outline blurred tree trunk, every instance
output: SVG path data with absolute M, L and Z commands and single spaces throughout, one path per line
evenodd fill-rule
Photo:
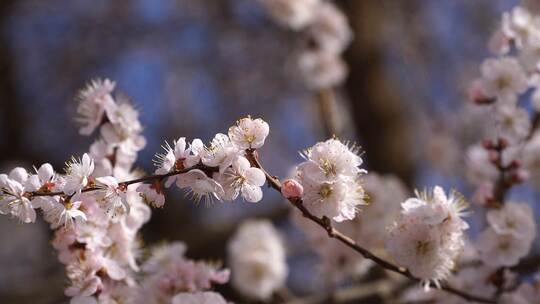
M 353 43 L 344 56 L 350 68 L 350 75 L 346 84 L 347 93 L 350 99 L 353 120 L 370 169 L 382 173 L 393 173 L 400 177 L 406 184 L 412 185 L 414 181 L 415 169 L 413 158 L 413 138 L 410 120 L 411 116 L 400 97 L 398 86 L 393 86 L 385 65 L 385 46 L 382 40 L 385 23 L 390 17 L 385 6 L 394 5 L 408 5 L 407 9 L 412 10 L 409 6 L 415 3 L 410 1 L 402 4 L 387 1 L 371 1 L 343 0 L 338 3 L 347 15 L 355 35 Z
M 3 29 L 0 33 L 0 115 L 0 128 L 2 128 L 2 135 L 6 137 L 0 143 L 0 154 L 6 159 L 15 160 L 24 158 L 21 146 L 20 129 L 24 126 L 24 122 L 20 115 L 20 106 L 16 106 L 18 102 L 16 94 L 15 79 L 13 63 L 13 57 L 10 52 L 8 41 L 6 26 L 7 21 L 15 2 L 14 0 L 2 0 L 0 3 L 0 28 Z

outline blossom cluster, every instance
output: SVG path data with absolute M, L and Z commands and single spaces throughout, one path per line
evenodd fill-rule
M 301 31 L 304 38 L 308 43 L 298 55 L 298 65 L 300 73 L 308 87 L 314 89 L 325 89 L 334 87 L 341 84 L 346 78 L 348 71 L 346 64 L 340 56 L 352 41 L 352 32 L 343 13 L 331 1 L 317 0 L 260 0 L 273 19 L 278 23 L 295 31 Z
M 163 204 L 164 200 L 162 196 L 160 179 L 154 179 L 154 183 L 148 185 L 126 181 L 140 178 L 141 172 L 132 169 L 138 153 L 146 145 L 137 111 L 124 96 L 112 97 L 115 84 L 108 80 L 95 80 L 78 94 L 78 121 L 81 125 L 80 134 L 88 135 L 99 129 L 99 137 L 79 160 L 75 158 L 68 162 L 64 174 L 57 173 L 50 164 L 44 164 L 31 173 L 22 168 L 15 168 L 8 174 L 0 174 L 0 213 L 10 215 L 27 224 L 36 221 L 36 210 L 41 210 L 44 219 L 54 231 L 53 247 L 58 251 L 58 260 L 66 266 L 66 271 L 70 284 L 64 293 L 71 298 L 73 303 L 104 303 L 131 302 L 142 297 L 136 293 L 142 287 L 154 284 L 161 284 L 162 289 L 152 289 L 154 293 L 145 293 L 147 302 L 161 302 L 165 296 L 172 298 L 175 294 L 159 294 L 160 290 L 195 293 L 208 290 L 212 283 L 225 283 L 228 279 L 228 270 L 219 270 L 210 264 L 190 261 L 182 257 L 166 265 L 156 265 L 151 271 L 145 266 L 142 278 L 138 273 L 141 268 L 138 263 L 141 249 L 138 234 L 139 229 L 150 219 L 151 211 L 148 204 L 151 199 L 153 205 Z M 231 134 L 251 136 L 245 129 L 237 130 L 243 126 L 240 122 L 238 127 L 231 128 Z M 253 139 L 237 139 L 239 145 L 245 140 L 255 145 L 261 144 L 257 133 Z M 146 265 L 164 255 L 163 251 L 156 250 Z M 182 287 L 173 281 L 168 281 L 174 288 L 164 287 L 165 281 L 173 278 L 182 281 Z M 238 189 L 245 192 L 243 182 Z M 181 252 L 170 249 L 169 254 Z
M 337 222 L 354 219 L 360 206 L 365 204 L 365 194 L 361 178 L 367 171 L 359 167 L 364 163 L 354 146 L 350 147 L 337 139 L 331 139 L 319 143 L 303 152 L 305 161 L 296 167 L 296 177 L 304 190 L 301 196 L 304 205 L 311 213 L 319 217 L 325 216 Z
M 175 242 L 166 245 L 158 246 L 152 249 L 151 257 L 141 265 L 141 272 L 143 276 L 140 285 L 135 294 L 134 303 L 190 303 L 187 298 L 193 298 L 193 303 L 201 303 L 194 300 L 200 297 L 204 298 L 208 298 L 209 303 L 226 303 L 224 299 L 217 293 L 209 292 L 213 284 L 223 284 L 228 282 L 230 273 L 228 269 L 220 269 L 218 264 L 199 262 L 187 259 L 185 255 L 187 248 L 182 242 Z
M 440 281 L 447 279 L 455 265 L 456 260 L 465 245 L 464 232 L 469 226 L 461 217 L 465 215 L 466 204 L 460 194 L 453 192 L 448 197 L 442 188 L 436 186 L 432 192 L 417 193 L 417 198 L 410 198 L 403 202 L 401 214 L 391 228 L 387 239 L 386 248 L 399 265 L 406 267 L 416 277 L 423 281 L 424 288 L 429 290 L 430 284 L 440 285 Z
M 488 226 L 478 237 L 478 246 L 480 253 L 480 258 L 485 264 L 493 267 L 502 266 L 513 266 L 517 264 L 520 258 L 526 256 L 529 252 L 536 235 L 536 226 L 531 208 L 525 203 L 506 202 L 500 209 L 492 209 L 487 212 L 487 218 Z
M 491 126 L 486 134 L 487 144 L 483 145 L 485 151 L 481 150 L 481 145 L 472 146 L 468 151 L 467 167 L 470 179 L 479 189 L 479 197 L 482 202 L 490 199 L 489 192 L 493 189 L 498 178 L 498 171 L 505 170 L 505 183 L 522 182 L 530 178 L 533 184 L 538 184 L 539 142 L 539 136 L 535 129 L 538 119 L 535 119 L 540 111 L 540 58 L 538 50 L 540 50 L 540 16 L 530 12 L 527 8 L 519 6 L 503 14 L 501 25 L 492 38 L 489 46 L 495 57 L 486 59 L 480 67 L 481 77 L 473 82 L 471 89 L 471 97 L 474 102 L 491 113 L 492 121 L 495 127 Z M 524 96 L 531 90 L 530 107 L 524 103 Z M 531 107 L 532 111 L 526 109 Z
M 205 200 L 209 202 L 215 199 L 231 201 L 240 196 L 247 202 L 259 202 L 263 196 L 261 188 L 267 179 L 261 169 L 253 167 L 246 157 L 247 152 L 262 147 L 269 132 L 269 125 L 260 118 L 256 119 L 247 117 L 239 120 L 236 125 L 229 129 L 228 135 L 221 133 L 216 134 L 210 144 L 205 147 L 200 139 L 194 139 L 189 145 L 183 137 L 175 141 L 173 146 L 165 145 L 163 154 L 158 154 L 156 162 L 157 168 L 155 174 L 169 174 L 188 169 L 188 172 L 168 177 L 165 183 L 166 188 L 176 183 L 177 187 L 185 189 L 192 195 L 195 201 Z M 163 201 L 160 187 L 143 186 L 139 188 L 146 200 L 157 206 L 161 206 Z
M 481 141 L 470 145 L 466 152 L 465 172 L 468 180 L 476 189 L 473 200 L 485 208 L 485 225 L 469 247 L 471 251 L 460 258 L 466 266 L 458 271 L 455 277 L 449 277 L 449 282 L 455 287 L 489 298 L 496 297 L 503 293 L 500 303 L 534 303 L 536 284 L 520 282 L 512 267 L 517 266 L 521 259 L 529 254 L 537 234 L 537 229 L 532 208 L 525 202 L 516 202 L 510 197 L 512 188 L 517 184 L 528 182 L 533 186 L 538 186 L 540 134 L 537 129 L 540 115 L 540 68 L 539 45 L 540 31 L 540 16 L 523 6 L 519 6 L 503 14 L 500 26 L 491 38 L 489 47 L 494 56 L 485 60 L 480 67 L 481 77 L 472 82 L 469 94 L 475 108 L 469 105 L 466 109 L 476 117 L 483 116 L 483 124 L 475 125 L 480 132 Z M 462 299 L 447 296 L 439 293 L 410 296 L 409 300 L 431 299 L 443 303 L 461 303 Z

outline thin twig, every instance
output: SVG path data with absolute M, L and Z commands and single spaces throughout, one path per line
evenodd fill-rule
M 316 100 L 318 104 L 319 108 L 320 115 L 320 119 L 323 125 L 326 137 L 331 137 L 337 135 L 338 131 L 335 120 L 334 110 L 336 101 L 334 92 L 332 88 L 318 90 L 316 94 Z
M 374 261 L 376 264 L 385 269 L 402 275 L 414 281 L 422 281 L 415 277 L 406 269 L 393 264 L 377 256 L 359 245 L 352 239 L 339 231 L 333 227 L 330 220 L 326 217 L 320 218 L 312 214 L 303 204 L 302 200 L 299 198 L 290 198 L 289 201 L 292 205 L 302 212 L 303 216 L 317 224 L 327 231 L 329 237 L 336 239 L 352 249 L 359 253 L 365 258 Z M 252 150 L 247 150 L 247 157 L 254 166 L 262 170 L 266 177 L 268 185 L 279 192 L 281 192 L 281 184 L 278 178 L 270 174 L 265 170 Z M 444 283 L 440 288 L 450 293 L 469 301 L 474 301 L 482 303 L 496 303 L 496 300 L 473 295 L 454 288 Z
M 189 172 L 189 171 L 197 169 L 201 170 L 209 175 L 214 172 L 218 172 L 218 168 L 206 166 L 202 164 L 198 164 L 191 167 L 180 170 L 172 171 L 165 174 L 158 174 L 146 176 L 136 179 L 125 181 L 118 184 L 120 188 L 126 187 L 130 185 L 144 182 L 148 182 L 156 180 L 161 181 L 166 178 L 169 177 Z M 60 192 L 39 191 L 27 192 L 27 196 L 31 197 L 44 196 L 67 196 L 66 192 L 58 191 Z M 100 190 L 103 188 L 92 186 L 82 189 L 82 193 Z

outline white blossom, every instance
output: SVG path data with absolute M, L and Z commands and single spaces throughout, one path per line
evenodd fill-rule
M 507 202 L 501 209 L 495 210 L 490 210 L 487 214 L 487 219 L 489 226 L 478 237 L 477 245 L 482 261 L 488 265 L 495 266 L 512 266 L 518 263 L 519 259 L 525 256 L 529 251 L 533 241 L 536 236 L 536 225 L 534 220 L 532 211 L 527 204 L 521 203 Z
M 176 183 L 179 188 L 188 188 L 188 192 L 192 195 L 193 198 L 197 203 L 204 199 L 207 202 L 212 202 L 214 198 L 220 201 L 224 194 L 223 187 L 217 182 L 213 179 L 207 176 L 206 173 L 198 169 L 194 169 L 186 173 L 178 175 L 178 178 Z
M 362 159 L 357 155 L 355 147 L 351 148 L 336 139 L 332 139 L 319 143 L 303 153 L 306 160 L 297 167 L 297 172 L 298 178 L 303 188 L 302 200 L 306 208 L 315 215 L 320 217 L 326 216 L 335 221 L 339 221 L 354 219 L 359 205 L 365 204 L 365 199 L 364 190 L 361 184 L 359 177 L 367 171 L 359 168 L 362 163 Z
M 486 264 L 494 267 L 501 266 L 512 266 L 517 264 L 521 258 L 528 254 L 532 244 L 531 240 L 517 238 L 509 234 L 499 234 L 489 227 L 480 233 L 477 240 L 477 247 L 479 251 L 481 260 Z
M 27 178 L 24 173 L 27 172 L 19 169 L 11 171 L 9 178 L 6 174 L 0 174 L 0 214 L 10 214 L 25 223 L 30 223 L 35 221 L 36 217 L 36 213 L 31 202 L 25 194 L 25 190 L 21 182 L 24 182 Z
M 335 87 L 342 84 L 348 74 L 348 69 L 345 63 L 340 56 L 324 50 L 305 50 L 299 55 L 298 62 L 299 71 L 301 76 L 304 80 L 308 88 L 313 89 L 325 89 Z
M 136 190 L 146 203 L 158 208 L 163 207 L 165 200 L 162 187 L 161 182 L 158 181 L 151 184 L 146 184 L 144 183 L 139 185 Z
M 88 185 L 89 178 L 93 172 L 94 168 L 94 162 L 86 152 L 80 161 L 72 158 L 71 162 L 67 164 L 65 180 L 64 192 L 70 195 L 74 193 L 79 192 Z
M 483 79 L 485 92 L 488 97 L 494 97 L 504 103 L 516 104 L 517 100 L 517 95 L 525 92 L 528 86 L 528 80 L 526 75 L 518 61 L 512 57 L 502 57 L 497 59 L 486 59 L 481 66 L 481 71 Z
M 79 131 L 81 135 L 89 135 L 102 123 L 104 114 L 108 110 L 110 110 L 116 106 L 110 94 L 111 94 L 115 87 L 115 83 L 107 79 L 103 80 L 97 79 L 90 82 L 86 88 L 80 91 L 77 97 L 79 104 L 77 110 L 78 115 L 77 120 L 81 127 Z
M 100 202 L 104 204 L 104 208 L 109 215 L 114 216 L 119 214 L 130 213 L 130 205 L 126 198 L 126 191 L 119 184 L 116 178 L 111 176 L 102 177 L 96 178 L 96 180 L 100 189 L 97 194 Z
M 285 251 L 283 244 L 277 232 L 271 223 L 265 220 L 248 220 L 240 226 L 228 245 L 228 260 L 233 273 L 232 282 L 233 286 L 241 293 L 249 298 L 262 300 L 269 299 L 276 290 L 284 285 L 288 270 L 287 269 Z
M 466 175 L 469 182 L 477 186 L 479 186 L 487 182 L 495 182 L 499 175 L 499 171 L 491 161 L 490 162 L 489 153 L 485 148 L 478 144 L 469 147 L 466 152 L 465 163 L 466 161 Z
M 219 167 L 219 172 L 222 173 L 230 166 L 231 166 L 233 161 L 237 156 L 241 154 L 237 147 L 233 144 L 227 135 L 221 133 L 217 133 L 211 142 L 209 147 L 202 153 L 201 158 L 202 163 L 207 166 L 214 167 Z
M 237 121 L 235 126 L 230 127 L 228 133 L 230 140 L 237 148 L 241 150 L 252 149 L 256 149 L 262 147 L 269 132 L 269 125 L 263 120 L 259 118 L 253 119 L 248 116 Z
M 518 48 L 522 48 L 532 38 L 536 37 L 540 34 L 539 29 L 539 22 L 538 17 L 533 16 L 527 9 L 523 7 L 517 6 L 510 11 L 503 13 L 502 28 L 503 33 L 508 37 L 512 38 Z
M 252 167 L 247 159 L 242 156 L 238 156 L 233 162 L 231 168 L 224 172 L 218 181 L 222 181 L 221 184 L 224 188 L 225 198 L 228 200 L 235 200 L 240 194 L 247 202 L 257 202 L 261 200 L 263 196 L 261 188 L 264 185 L 266 178 L 262 170 Z
M 501 209 L 493 209 L 489 210 L 486 216 L 489 224 L 496 233 L 511 235 L 514 237 L 522 239 L 534 239 L 536 232 L 536 227 L 532 209 L 525 203 L 506 202 Z
M 351 41 L 353 36 L 352 32 L 343 13 L 331 2 L 323 2 L 316 8 L 313 20 L 308 27 L 308 32 L 311 38 L 314 40 L 318 47 L 330 53 L 338 54 L 345 50 Z
M 525 109 L 511 105 L 497 107 L 495 115 L 495 119 L 498 125 L 499 129 L 499 136 L 507 140 L 512 143 L 520 142 L 528 136 L 531 126 L 530 119 L 528 113 Z
M 87 220 L 86 214 L 79 209 L 81 205 L 80 195 L 76 195 L 68 201 L 60 202 L 56 200 L 52 200 L 53 203 L 48 207 L 44 209 L 44 215 L 46 220 L 51 224 L 51 228 L 55 229 L 62 226 L 73 226 L 75 222 Z
M 445 280 L 449 276 L 457 258 L 465 245 L 463 231 L 469 227 L 461 218 L 465 214 L 464 209 L 466 205 L 462 197 L 456 193 L 452 193 L 448 198 L 441 187 L 435 187 L 432 193 L 425 192 L 417 194 L 418 198 L 411 198 L 402 203 L 402 213 L 391 228 L 386 244 L 386 248 L 399 265 L 407 268 L 416 277 L 422 280 L 425 289 L 429 289 L 430 281 L 439 286 L 441 280 Z

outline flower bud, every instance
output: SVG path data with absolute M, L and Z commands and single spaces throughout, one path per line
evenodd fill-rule
M 288 199 L 291 198 L 297 198 L 302 196 L 303 192 L 303 186 L 297 181 L 293 179 L 287 179 L 282 183 L 281 192 L 284 197 Z

